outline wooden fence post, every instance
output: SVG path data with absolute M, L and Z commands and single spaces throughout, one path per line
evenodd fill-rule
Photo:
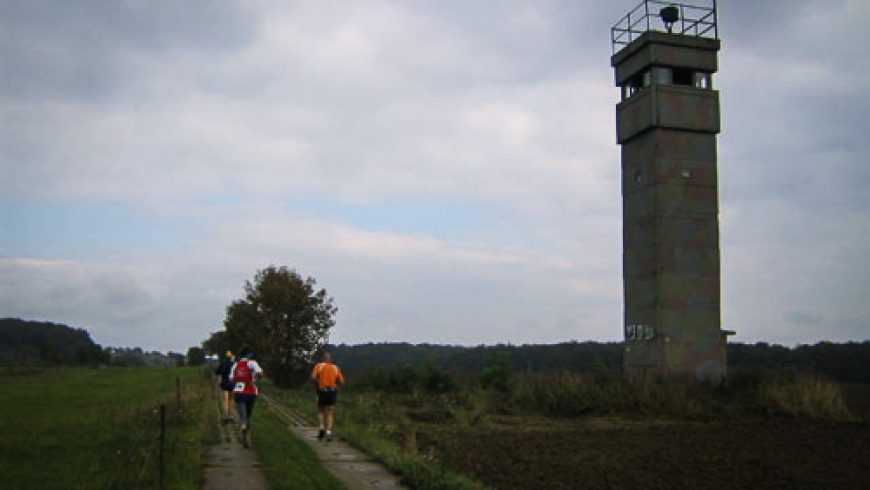
M 160 406 L 160 427 L 158 451 L 159 479 L 159 488 L 162 490 L 165 488 L 165 469 L 164 448 L 165 436 L 166 406 L 162 404 Z

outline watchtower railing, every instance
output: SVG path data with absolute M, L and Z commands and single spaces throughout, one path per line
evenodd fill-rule
M 707 6 L 695 5 L 656 0 L 644 0 L 619 20 L 611 29 L 612 52 L 614 53 L 626 46 L 643 33 L 649 31 L 674 32 L 678 34 L 689 35 L 718 39 L 716 0 L 709 0 L 711 5 Z M 667 7 L 676 7 L 679 12 L 679 18 L 669 30 L 660 16 L 661 9 Z

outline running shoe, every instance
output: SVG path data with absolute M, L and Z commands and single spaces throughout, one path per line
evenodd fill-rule
M 331 431 L 327 431 L 325 437 L 327 442 L 328 441 L 332 441 L 332 433 Z
M 325 437 L 326 433 L 325 429 L 321 428 L 318 432 L 318 439 L 322 439 Z

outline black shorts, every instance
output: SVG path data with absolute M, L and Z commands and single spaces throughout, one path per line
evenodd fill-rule
M 337 399 L 337 390 L 317 390 L 318 398 L 318 407 L 335 406 Z
M 224 381 L 221 381 L 219 385 L 221 390 L 223 391 L 227 391 L 231 392 L 234 388 L 234 384 L 228 380 Z

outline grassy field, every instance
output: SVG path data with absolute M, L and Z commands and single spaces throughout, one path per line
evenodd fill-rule
M 199 368 L 155 369 L 119 368 L 94 369 L 78 368 L 0 370 L 0 404 L 4 409 L 0 421 L 0 472 L 3 476 L 2 488 L 11 489 L 150 489 L 159 487 L 158 444 L 160 404 L 166 404 L 165 471 L 165 487 L 171 489 L 199 489 L 201 456 L 205 446 L 216 439 L 212 380 Z M 181 406 L 176 404 L 176 376 L 181 380 Z

